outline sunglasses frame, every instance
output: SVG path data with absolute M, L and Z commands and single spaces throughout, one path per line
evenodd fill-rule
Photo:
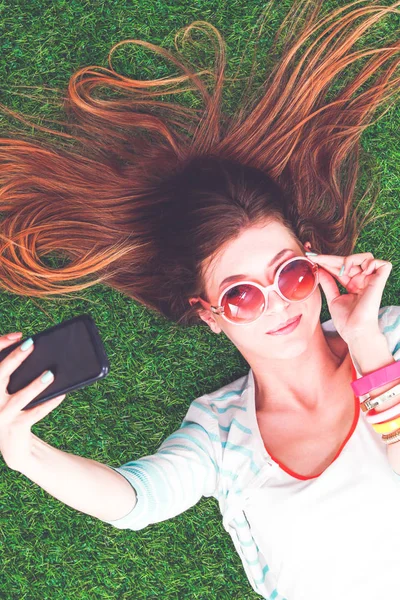
M 295 256 L 282 263 L 276 272 L 273 283 L 265 287 L 253 281 L 245 280 L 231 283 L 221 291 L 218 301 L 218 306 L 214 306 L 202 299 L 198 298 L 199 301 L 214 313 L 222 317 L 227 321 L 235 325 L 245 325 L 257 321 L 264 313 L 268 306 L 268 297 L 269 291 L 274 290 L 284 300 L 291 303 L 303 302 L 312 295 L 319 283 L 318 270 L 318 265 L 314 263 L 306 257 L 302 256 Z M 224 313 L 224 307 L 220 304 L 224 294 L 234 287 L 243 284 L 249 284 L 258 288 L 262 293 L 264 297 L 264 309 L 254 321 L 238 322 L 230 320 Z M 278 286 L 278 281 L 281 271 L 290 263 L 297 260 L 306 261 L 311 265 L 315 280 L 312 291 L 307 296 L 300 300 L 290 300 L 281 293 Z

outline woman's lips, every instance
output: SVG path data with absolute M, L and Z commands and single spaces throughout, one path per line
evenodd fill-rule
M 278 334 L 284 334 L 289 333 L 295 329 L 299 323 L 302 315 L 301 314 L 288 321 L 288 324 L 278 330 L 273 331 L 273 330 L 266 332 L 267 333 L 273 335 Z

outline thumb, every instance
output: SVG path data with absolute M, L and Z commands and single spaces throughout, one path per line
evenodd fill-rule
M 334 299 L 341 295 L 339 289 L 333 276 L 324 269 L 319 268 L 318 273 L 318 277 L 319 281 L 327 299 L 328 307 L 329 307 Z
M 377 267 L 375 273 L 371 273 L 370 284 L 373 287 L 381 287 L 383 288 L 387 281 L 390 275 L 393 266 L 392 263 L 385 261 L 374 261 L 381 263 Z
M 377 267 L 376 271 L 370 275 L 370 279 L 363 295 L 363 300 L 368 303 L 368 309 L 374 311 L 373 314 L 377 314 L 381 304 L 383 292 L 388 278 L 392 269 L 392 264 L 389 262 L 384 262 Z
M 59 405 L 65 398 L 66 394 L 65 394 L 42 403 L 35 407 L 22 412 L 24 412 L 22 419 L 32 425 L 36 423 L 42 419 Z

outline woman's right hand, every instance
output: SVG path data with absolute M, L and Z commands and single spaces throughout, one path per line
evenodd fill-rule
M 40 379 L 43 373 L 24 388 L 13 394 L 8 394 L 7 389 L 11 375 L 34 350 L 34 343 L 27 351 L 20 351 L 21 343 L 0 362 L 0 451 L 8 467 L 14 470 L 18 470 L 30 456 L 31 446 L 33 435 L 31 431 L 32 425 L 39 421 L 60 404 L 65 397 L 65 394 L 52 399 L 25 411 L 21 410 L 54 381 L 54 376 L 48 383 L 42 383 Z M 6 334 L 0 337 L 0 351 L 15 343 L 16 339 L 9 339 Z

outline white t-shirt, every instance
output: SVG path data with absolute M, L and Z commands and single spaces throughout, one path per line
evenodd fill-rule
M 384 444 L 355 401 L 358 411 L 341 451 L 325 471 L 317 477 L 298 479 L 284 470 L 266 450 L 256 419 L 254 376 L 251 368 L 248 374 L 192 401 L 180 427 L 165 439 L 154 454 L 127 461 L 119 467 L 111 467 L 124 476 L 134 488 L 138 499 L 134 508 L 120 519 L 106 522 L 120 529 L 138 530 L 173 517 L 193 506 L 203 497 L 214 497 L 218 503 L 224 529 L 228 532 L 237 551 L 250 584 L 256 593 L 268 600 L 363 600 L 400 598 L 400 551 L 398 544 L 400 529 L 400 476 L 395 473 L 388 461 Z M 379 308 L 378 325 L 395 360 L 400 360 L 400 306 L 391 305 Z M 324 331 L 336 331 L 331 319 L 321 324 Z
M 366 419 L 358 404 L 353 430 L 339 455 L 319 476 L 312 478 L 298 478 L 281 468 L 278 476 L 269 480 L 248 498 L 244 510 L 257 544 L 268 560 L 268 564 L 277 577 L 277 589 L 289 600 L 373 600 L 400 597 L 400 483 L 387 468 L 386 446 Z M 375 568 L 377 577 L 370 577 Z

